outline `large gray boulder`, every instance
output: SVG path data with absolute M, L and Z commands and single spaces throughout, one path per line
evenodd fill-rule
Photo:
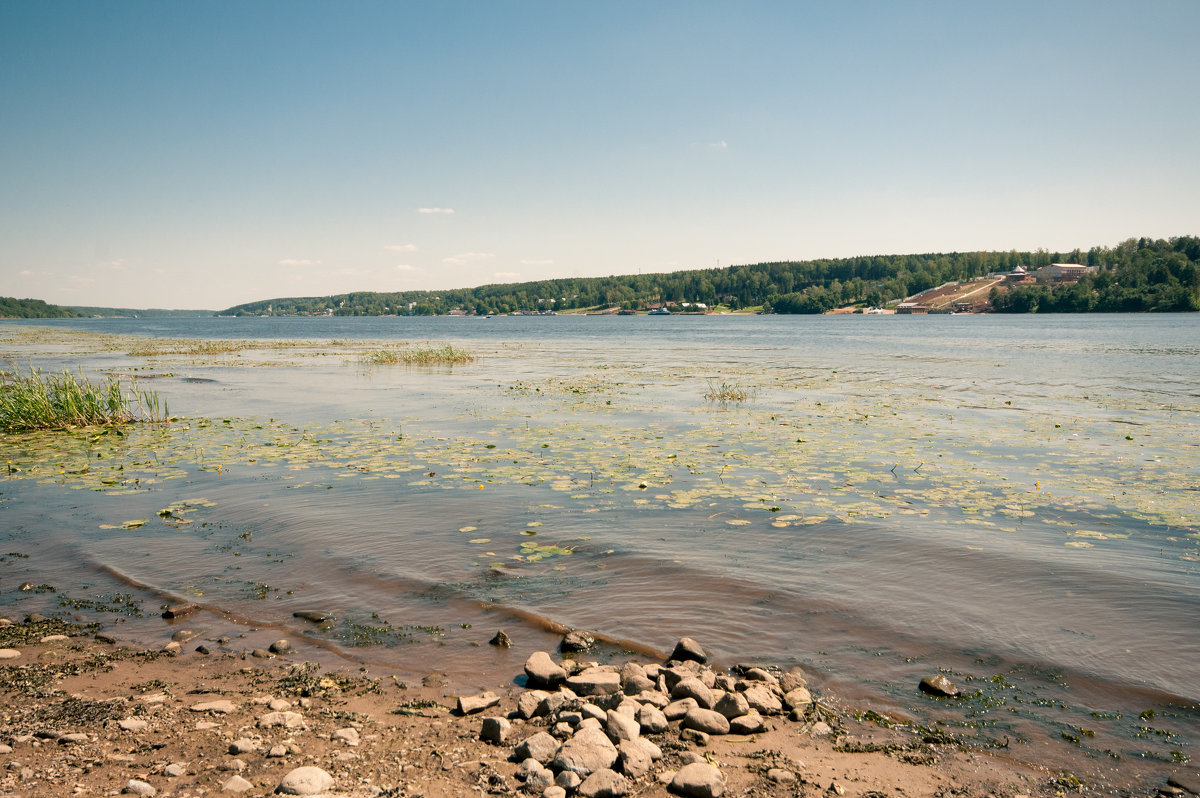
M 718 768 L 703 762 L 695 762 L 679 769 L 669 785 L 669 790 L 674 793 L 689 798 L 720 798 L 724 791 L 725 783 L 724 777 Z
M 585 777 L 598 770 L 612 767 L 618 757 L 618 751 L 605 733 L 597 729 L 583 728 L 561 745 L 552 762 L 552 767 L 558 770 L 568 770 Z

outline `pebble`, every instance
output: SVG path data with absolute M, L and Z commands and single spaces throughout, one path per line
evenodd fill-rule
M 308 610 L 303 611 L 298 611 L 293 613 L 293 617 L 308 621 L 314 623 L 322 623 L 328 621 L 333 620 L 333 615 L 322 611 Z
M 216 714 L 229 714 L 237 710 L 237 706 L 234 702 L 227 700 L 217 700 L 213 701 L 199 703 L 189 707 L 192 712 L 210 712 Z
M 187 771 L 186 765 L 183 763 L 171 763 L 164 767 L 162 772 L 166 776 L 174 778 L 180 777 L 186 775 Z
M 182 648 L 180 643 L 176 641 L 171 641 L 162 647 L 162 651 L 170 656 L 174 656 L 179 654 Z
M 285 757 L 288 753 L 287 747 L 283 745 L 275 745 L 267 752 L 267 757 L 272 758 L 280 758 Z
M 583 728 L 561 746 L 554 757 L 552 764 L 557 770 L 570 770 L 584 777 L 598 770 L 611 767 L 618 759 L 618 751 L 605 733 L 596 729 Z
M 795 782 L 797 777 L 794 773 L 788 770 L 780 768 L 770 768 L 767 773 L 767 778 L 773 782 L 780 784 L 789 784 Z
M 268 648 L 269 651 L 276 654 L 281 654 L 291 650 L 291 645 L 289 641 L 285 639 L 280 639 L 270 644 Z
M 7 754 L 12 753 L 12 747 L 6 744 L 0 743 L 0 754 Z
M 669 727 L 667 719 L 661 710 L 652 705 L 644 704 L 638 712 L 638 719 L 641 731 L 646 734 L 657 734 L 665 732 Z
M 625 776 L 636 780 L 647 774 L 651 767 L 653 761 L 649 752 L 635 741 L 623 740 L 618 744 L 619 760 L 621 764 L 621 770 Z
M 243 737 L 236 740 L 228 746 L 228 753 L 235 755 L 246 754 L 256 752 L 258 747 L 254 741 L 248 738 Z
M 514 645 L 511 639 L 503 630 L 498 630 L 491 640 L 489 640 L 489 644 L 500 648 L 510 648 Z
M 560 644 L 560 649 L 564 652 L 584 652 L 589 650 L 595 645 L 595 638 L 591 633 L 581 630 L 572 630 L 565 635 Z
M 574 791 L 582 782 L 582 777 L 578 774 L 571 771 L 562 771 L 557 776 L 555 780 L 556 785 L 569 792 Z
M 705 747 L 710 743 L 710 734 L 696 729 L 682 729 L 679 734 L 679 739 L 683 742 L 690 742 L 698 746 Z
M 121 792 L 128 794 L 143 796 L 155 796 L 157 793 L 157 789 L 147 782 L 131 778 Z
M 614 743 L 618 743 L 623 740 L 634 740 L 640 736 L 640 724 L 635 716 L 615 710 L 609 710 L 607 714 L 604 729 L 610 740 Z
M 183 643 L 187 642 L 199 635 L 199 632 L 187 629 L 180 629 L 173 633 L 171 639 L 176 642 Z
M 281 712 L 273 712 L 265 714 L 258 719 L 257 724 L 260 728 L 271 728 L 275 727 L 294 728 L 299 728 L 305 726 L 303 716 L 299 713 L 288 711 Z
M 64 734 L 57 737 L 57 742 L 60 744 L 81 744 L 89 742 L 89 736 L 85 733 L 71 733 L 69 734 Z
M 516 749 L 516 755 L 519 760 L 532 759 L 542 764 L 547 764 L 553 759 L 560 746 L 559 742 L 549 734 L 545 732 L 539 732 L 524 740 Z
M 542 792 L 542 798 L 566 798 L 567 792 L 564 788 L 556 784 L 548 787 Z
M 138 732 L 146 730 L 149 724 L 146 720 L 138 718 L 126 718 L 119 721 L 117 725 L 123 730 L 133 732 Z
M 21 653 L 19 650 L 10 648 L 0 648 L 0 660 L 9 660 L 21 657 Z
M 730 733 L 740 735 L 756 734 L 766 730 L 767 726 L 765 719 L 758 712 L 752 712 L 734 718 L 729 721 Z
M 52 635 L 48 635 L 41 638 L 40 642 L 44 644 L 62 642 L 70 640 L 69 636 L 61 634 L 54 634 Z
M 690 697 L 695 700 L 700 707 L 707 709 L 712 709 L 714 702 L 712 693 L 702 680 L 696 677 L 689 677 L 680 680 L 671 690 L 671 698 L 677 700 Z
M 686 729 L 692 729 L 712 735 L 721 735 L 728 734 L 730 729 L 730 722 L 725 716 L 713 710 L 698 707 L 689 711 L 682 720 L 681 726 Z
M 284 776 L 277 788 L 276 792 L 289 795 L 316 795 L 328 790 L 334 783 L 333 777 L 323 769 L 313 766 L 305 766 L 294 769 Z

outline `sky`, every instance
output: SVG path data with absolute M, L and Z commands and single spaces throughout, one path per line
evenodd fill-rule
M 551 278 L 669 271 L 768 261 L 968 250 L 1072 250 L 1137 238 L 1200 234 L 1200 46 L 1200 3 L 1195 0 L 1007 0 L 1003 2 L 753 2 L 507 2 L 503 0 L 214 2 L 0 0 L 0 295 L 90 306 L 221 309 L 260 299 L 366 291 L 432 290 Z

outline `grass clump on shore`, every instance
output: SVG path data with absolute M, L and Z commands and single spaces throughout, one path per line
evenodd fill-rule
M 388 365 L 400 363 L 412 365 L 460 364 L 473 361 L 476 357 L 465 349 L 457 348 L 449 344 L 411 349 L 380 349 L 366 353 L 363 357 L 367 363 L 375 365 Z
M 44 374 L 32 368 L 29 374 L 6 376 L 0 384 L 0 429 L 9 432 L 55 429 L 80 426 L 107 425 L 141 421 L 160 423 L 167 420 L 168 411 L 155 392 L 124 391 L 119 379 L 108 377 L 103 383 L 97 384 L 64 370 L 61 374 Z

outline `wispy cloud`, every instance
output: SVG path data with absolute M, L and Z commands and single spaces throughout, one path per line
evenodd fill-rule
M 514 272 L 495 272 L 493 275 L 495 278 L 504 280 L 507 279 L 515 279 L 520 277 L 520 273 Z
M 724 140 L 716 142 L 709 142 L 707 145 L 709 149 L 716 150 L 724 150 L 728 148 L 728 143 Z
M 495 257 L 494 253 L 465 252 L 449 257 L 443 259 L 443 262 L 454 265 L 462 265 L 474 261 Z
M 405 244 L 389 245 L 384 247 L 385 250 L 396 252 L 413 252 L 418 250 L 417 246 L 410 243 Z
M 29 277 L 34 276 L 34 272 L 30 270 L 23 270 L 19 272 L 19 276 L 25 277 Z
M 552 265 L 556 262 L 552 259 L 523 259 L 518 262 L 524 265 Z
M 289 258 L 278 261 L 278 265 L 291 266 L 322 265 L 322 260 L 305 259 L 293 259 Z
M 429 207 L 422 207 L 417 209 L 417 212 L 423 214 L 453 214 L 456 212 L 451 208 Z
M 405 272 L 412 272 L 417 270 L 414 266 L 407 264 L 397 264 L 394 268 L 395 270 Z

